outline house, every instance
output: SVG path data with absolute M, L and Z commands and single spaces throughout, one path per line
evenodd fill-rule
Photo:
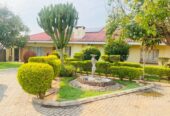
M 73 33 L 70 41 L 68 45 L 65 49 L 65 51 L 71 58 L 76 52 L 80 52 L 83 49 L 88 46 L 94 46 L 98 48 L 100 50 L 103 55 L 104 53 L 104 46 L 106 41 L 106 37 L 105 33 L 104 28 L 99 28 L 87 29 L 83 26 L 77 26 L 73 31 Z M 16 49 L 16 48 L 11 51 L 14 53 L 11 60 L 17 60 L 21 61 L 23 60 L 22 57 L 25 52 L 29 50 L 35 51 L 38 56 L 46 55 L 56 49 L 50 37 L 45 33 L 40 33 L 36 34 L 30 35 L 28 42 L 25 47 L 20 49 Z M 161 57 L 166 57 L 170 58 L 170 46 L 168 46 L 164 44 L 159 44 L 161 45 L 156 46 L 156 48 L 145 55 L 146 57 L 145 56 L 146 63 L 153 64 L 157 64 L 158 62 L 158 58 Z M 140 43 L 132 41 L 133 40 L 128 39 L 127 41 L 131 46 L 129 52 L 129 56 L 127 60 L 127 61 L 132 62 L 142 62 L 142 49 L 140 45 Z M 7 58 L 7 62 L 9 60 L 8 56 Z M 8 52 L 7 55 L 9 54 Z

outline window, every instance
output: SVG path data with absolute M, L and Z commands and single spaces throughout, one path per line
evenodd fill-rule
M 146 52 L 145 53 L 145 62 L 148 63 L 155 64 L 153 63 L 158 63 L 159 51 L 158 49 L 156 49 Z M 140 57 L 140 62 L 143 62 L 143 50 L 141 50 Z
M 69 56 L 71 56 L 71 46 L 67 46 L 65 49 L 65 53 Z
M 44 53 L 44 49 L 41 47 L 33 47 L 29 50 L 31 50 L 35 52 L 37 56 L 41 56 L 46 55 Z

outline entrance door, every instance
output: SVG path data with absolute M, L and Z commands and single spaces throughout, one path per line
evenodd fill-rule
M 14 61 L 19 61 L 19 48 L 14 48 Z

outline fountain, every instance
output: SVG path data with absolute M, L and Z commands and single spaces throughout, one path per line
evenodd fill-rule
M 80 76 L 76 79 L 72 81 L 71 82 L 70 84 L 75 87 L 83 88 L 87 89 L 100 90 L 111 90 L 121 88 L 121 86 L 117 83 L 115 83 L 112 79 L 104 77 L 100 77 L 96 75 L 95 74 L 96 68 L 96 64 L 97 60 L 95 59 L 96 55 L 92 54 L 91 53 L 92 59 L 91 57 L 92 68 L 91 75 L 89 75 L 83 76 L 85 75 Z

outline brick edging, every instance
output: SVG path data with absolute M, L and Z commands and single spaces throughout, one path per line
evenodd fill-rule
M 33 99 L 32 97 L 32 100 L 34 103 L 46 106 L 62 107 L 67 106 L 72 106 L 79 105 L 87 103 L 96 101 L 109 98 L 119 96 L 125 95 L 131 93 L 137 92 L 143 90 L 149 89 L 155 87 L 155 84 L 151 84 L 149 85 L 145 85 L 147 86 L 140 87 L 133 89 L 121 91 L 114 93 L 106 94 L 98 96 L 96 96 L 85 98 L 80 99 L 76 100 L 64 101 L 61 102 L 49 100 L 45 100 L 39 99 L 34 97 Z

